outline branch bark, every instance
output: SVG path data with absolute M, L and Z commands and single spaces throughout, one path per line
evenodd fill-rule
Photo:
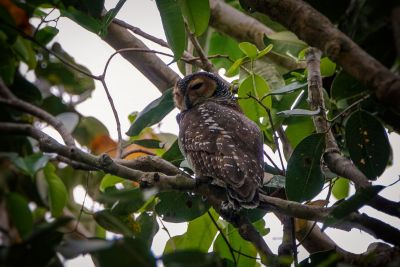
M 344 70 L 353 76 L 373 91 L 379 100 L 395 110 L 400 111 L 400 77 L 392 72 L 371 56 L 362 49 L 348 37 L 334 26 L 328 19 L 305 2 L 297 0 L 260 0 L 256 1 L 248 0 L 241 0 L 242 5 L 246 8 L 266 14 L 292 31 L 311 46 L 319 48 L 335 62 L 342 66 Z
M 268 35 L 274 33 L 274 31 L 255 19 L 219 0 L 210 0 L 211 16 L 210 21 L 210 25 L 218 31 L 231 37 L 240 42 L 247 41 L 255 44 L 260 49 L 266 48 L 263 40 L 265 35 Z M 305 68 L 305 64 L 302 62 L 297 62 L 291 58 L 279 56 L 268 52 L 267 57 L 277 64 L 289 70 Z
M 163 62 L 160 58 L 153 54 L 147 53 L 131 53 L 128 52 L 120 54 L 133 65 L 150 81 L 158 88 L 160 92 L 163 92 L 174 85 L 179 78 L 178 74 L 177 74 Z M 108 33 L 104 40 L 117 51 L 124 48 L 138 48 L 150 50 L 144 43 L 131 34 L 124 28 L 114 23 L 111 23 L 108 29 Z

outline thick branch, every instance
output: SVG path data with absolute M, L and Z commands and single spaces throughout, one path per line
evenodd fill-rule
M 71 146 L 76 146 L 73 138 L 62 122 L 49 113 L 35 106 L 16 97 L 12 93 L 7 87 L 4 83 L 0 77 L 0 94 L 5 97 L 0 97 L 0 103 L 8 105 L 17 109 L 28 113 L 42 120 L 50 125 L 56 129 L 63 139 L 66 145 Z
M 326 152 L 324 155 L 324 159 L 331 171 L 354 182 L 357 188 L 364 188 L 371 185 L 367 177 L 347 158 L 341 155 L 340 151 L 329 125 L 325 111 L 325 105 L 323 96 L 322 81 L 320 70 L 320 65 L 321 51 L 315 48 L 310 48 L 306 54 L 308 69 L 308 96 L 311 110 L 316 110 L 320 109 L 322 112 L 318 115 L 314 116 L 313 119 L 317 132 L 322 133 L 326 133 Z M 367 204 L 377 209 L 393 216 L 400 217 L 400 204 L 386 199 L 380 196 L 377 196 Z
M 266 14 L 292 31 L 303 40 L 312 46 L 319 48 L 335 62 L 342 66 L 344 70 L 368 87 L 371 88 L 379 100 L 400 112 L 400 77 L 389 70 L 374 58 L 367 53 L 343 33 L 336 28 L 328 19 L 305 2 L 297 0 L 241 0 L 242 5 L 246 8 Z
M 210 25 L 218 31 L 227 35 L 235 39 L 240 42 L 247 41 L 255 44 L 260 49 L 266 48 L 263 40 L 265 35 L 268 35 L 274 33 L 274 31 L 255 19 L 234 8 L 220 0 L 210 0 L 211 14 Z M 273 62 L 290 70 L 305 68 L 305 66 L 302 62 L 298 62 L 288 57 L 279 56 L 273 53 L 268 53 L 267 55 Z
M 122 53 L 122 56 L 132 64 L 149 80 L 162 92 L 173 86 L 179 78 L 179 76 L 163 62 L 160 58 L 153 54 L 149 53 Z M 111 23 L 108 29 L 108 33 L 104 40 L 115 49 L 118 50 L 125 48 L 134 48 L 149 49 L 144 43 L 131 34 L 124 28 L 114 23 Z

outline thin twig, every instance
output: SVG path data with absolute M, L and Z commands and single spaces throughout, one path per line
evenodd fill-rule
M 274 126 L 270 109 L 267 107 L 260 101 L 255 97 L 250 94 L 248 94 L 248 97 L 254 99 L 257 103 L 262 106 L 267 113 L 271 126 L 273 132 L 274 140 L 275 144 L 277 148 L 280 161 L 282 168 L 282 169 L 285 173 L 285 167 L 283 161 L 282 154 L 278 140 L 278 138 L 276 134 L 276 130 Z
M 156 154 L 152 152 L 148 151 L 144 149 L 130 149 L 132 150 L 124 151 L 123 152 L 121 156 L 121 158 L 125 158 L 130 155 L 136 153 L 142 153 L 152 156 L 156 156 Z
M 169 237 L 170 240 L 172 238 L 170 232 L 169 231 L 164 224 L 161 218 L 157 216 L 157 218 L 158 218 L 161 225 L 162 225 L 162 229 L 166 232 Z
M 84 207 L 85 203 L 88 193 L 88 189 L 89 177 L 91 173 L 89 170 L 86 177 L 85 192 L 84 197 L 79 214 L 77 220 L 76 225 L 74 231 L 76 231 L 80 223 L 81 217 L 84 211 Z
M 186 29 L 186 30 L 189 36 L 189 38 L 194 47 L 194 48 L 199 56 L 203 66 L 203 69 L 209 72 L 216 73 L 216 71 L 213 65 L 208 59 L 200 44 L 197 39 L 194 35 L 190 30 L 186 23 L 185 25 Z
M 15 96 L 11 91 L 5 84 L 1 77 L 0 80 L 0 94 L 6 98 L 0 97 L 0 103 L 8 105 L 28 113 L 44 121 L 56 129 L 63 139 L 66 145 L 71 147 L 75 145 L 74 139 L 65 126 L 61 121 L 49 113 L 42 109 L 20 99 Z
M 335 121 L 337 119 L 342 116 L 355 106 L 359 104 L 370 97 L 370 94 L 368 94 L 366 95 L 354 102 L 337 115 L 331 119 L 326 119 L 327 121 L 331 123 Z
M 227 245 L 234 262 L 234 266 L 237 266 L 237 261 L 235 257 L 233 249 L 227 238 L 222 231 L 215 220 L 212 216 L 212 215 L 208 209 L 207 213 L 215 226 L 217 228 L 226 244 Z
M 263 151 L 264 154 L 274 167 L 278 170 L 279 170 L 279 168 L 274 162 L 270 156 L 265 152 L 267 151 Z

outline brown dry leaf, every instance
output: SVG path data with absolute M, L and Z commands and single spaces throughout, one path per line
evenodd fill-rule
M 308 228 L 309 221 L 302 219 L 295 219 L 295 229 L 296 233 L 299 233 L 303 232 L 308 231 L 309 227 Z M 316 201 L 311 201 L 306 203 L 305 205 L 314 206 L 323 207 L 329 203 L 329 201 L 325 200 L 314 200 Z
M 112 139 L 109 135 L 103 134 L 104 135 L 99 135 L 94 138 L 91 143 L 89 148 L 90 148 L 93 154 L 99 155 L 103 153 L 107 153 L 110 157 L 114 158 L 116 155 L 117 142 Z
M 32 33 L 32 27 L 29 22 L 29 18 L 26 12 L 21 8 L 16 5 L 10 0 L 0 0 L 0 5 L 4 7 L 13 18 L 15 23 L 17 27 L 23 30 L 26 34 L 31 35 Z

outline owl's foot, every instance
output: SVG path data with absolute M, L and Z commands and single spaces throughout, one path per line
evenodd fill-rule
M 200 177 L 196 177 L 195 180 L 196 186 L 202 185 L 203 184 L 207 184 L 211 182 L 212 180 L 212 178 L 205 176 L 198 176 Z
M 236 221 L 236 217 L 237 218 L 239 214 L 239 210 L 232 202 L 228 201 L 224 201 L 221 205 L 220 214 L 224 219 L 230 222 Z

